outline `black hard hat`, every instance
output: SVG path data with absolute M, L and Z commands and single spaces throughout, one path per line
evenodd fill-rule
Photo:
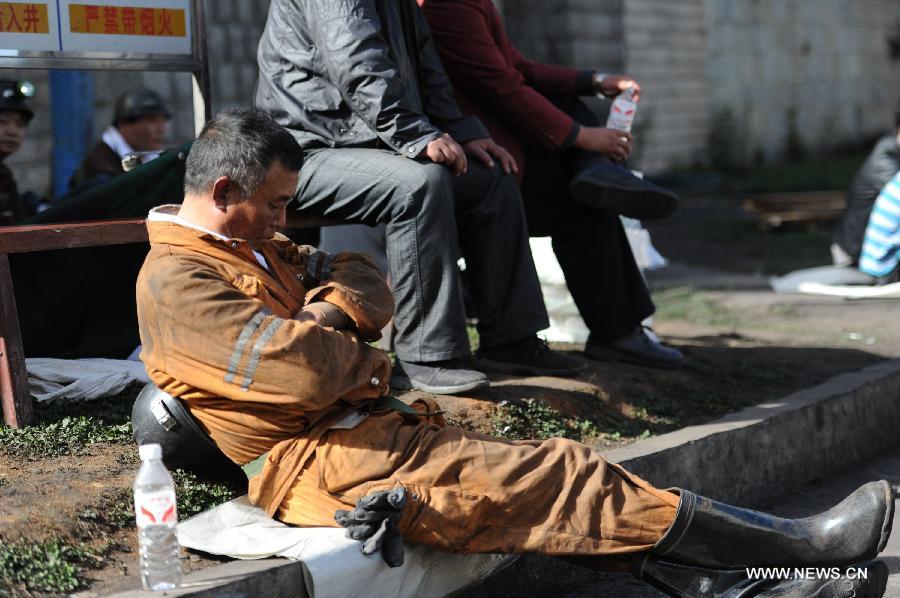
M 196 473 L 243 477 L 243 473 L 238 466 L 226 457 L 196 421 L 182 402 L 161 390 L 150 381 L 142 390 L 135 401 L 132 412 L 132 422 L 134 438 L 138 445 L 154 443 L 162 445 L 163 461 L 169 469 L 187 469 Z
M 171 118 L 170 112 L 159 95 L 150 89 L 144 88 L 137 88 L 124 93 L 117 99 L 114 110 L 113 125 L 126 121 L 135 120 L 146 116 L 161 115 Z
M 30 82 L 26 81 L 0 80 L 0 111 L 15 111 L 21 113 L 25 119 L 26 123 L 30 122 L 34 113 L 28 105 L 27 100 L 34 94 L 34 87 Z

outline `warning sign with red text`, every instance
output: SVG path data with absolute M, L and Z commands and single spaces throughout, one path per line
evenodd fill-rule
M 46 2 L 6 2 L 0 1 L 0 47 L 25 50 L 59 50 L 58 21 L 55 1 L 52 5 Z
M 28 51 L 49 51 L 101 57 L 112 57 L 118 55 L 193 55 L 191 0 L 54 0 L 42 2 L 12 2 L 0 1 L 0 55 Z

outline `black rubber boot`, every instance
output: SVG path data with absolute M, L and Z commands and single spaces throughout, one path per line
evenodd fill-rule
M 873 560 L 885 546 L 890 534 L 894 509 L 894 489 L 886 480 L 864 484 L 843 501 L 824 513 L 801 519 L 786 519 L 721 503 L 683 491 L 675 520 L 666 534 L 650 551 L 654 557 L 685 564 L 721 569 L 742 569 L 746 567 L 786 566 L 790 567 L 841 566 Z
M 871 562 L 844 568 L 835 567 L 815 568 L 811 570 L 790 567 L 778 568 L 764 572 L 769 579 L 763 579 L 760 571 L 708 569 L 662 560 L 650 556 L 643 561 L 634 575 L 671 596 L 683 598 L 863 598 L 881 598 L 885 592 L 888 573 L 886 565 L 880 561 Z

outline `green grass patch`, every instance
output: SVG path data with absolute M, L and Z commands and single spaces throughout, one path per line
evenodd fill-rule
M 0 453 L 31 459 L 38 459 L 79 453 L 92 443 L 132 443 L 131 409 L 141 386 L 133 385 L 120 394 L 110 398 L 90 401 L 59 401 L 35 404 L 36 424 L 17 429 L 0 426 Z
M 133 528 L 136 526 L 133 502 L 133 494 L 131 489 L 120 488 L 105 493 L 97 504 L 86 508 L 76 514 L 81 523 L 93 524 L 107 531 L 113 531 L 121 529 Z
M 172 472 L 176 490 L 176 497 L 179 519 L 183 520 L 228 501 L 238 496 L 238 492 L 226 484 L 201 480 L 193 473 L 180 469 Z M 132 489 L 120 488 L 107 493 L 95 504 L 76 514 L 82 523 L 95 525 L 107 531 L 132 528 L 136 525 L 134 511 Z
M 499 437 L 513 439 L 534 439 L 543 440 L 557 437 L 578 440 L 599 437 L 601 433 L 596 424 L 591 420 L 566 417 L 543 401 L 536 399 L 523 399 L 518 401 L 504 401 L 498 404 L 498 416 L 492 420 L 492 435 Z
M 179 518 L 182 520 L 233 499 L 238 495 L 236 491 L 226 484 L 200 480 L 197 476 L 190 472 L 182 470 L 175 470 L 172 475 L 176 485 L 176 495 Z
M 737 326 L 738 319 L 735 313 L 712 300 L 702 291 L 689 287 L 671 287 L 653 293 L 653 299 L 658 308 L 654 317 L 663 320 L 679 320 L 701 325 L 729 327 Z
M 30 459 L 39 459 L 77 453 L 84 449 L 89 444 L 100 442 L 117 442 L 121 443 L 131 441 L 131 423 L 113 425 L 106 424 L 101 418 L 81 417 L 66 417 L 59 421 L 48 424 L 26 427 L 18 429 L 0 428 L 0 448 L 5 454 L 14 455 Z
M 41 542 L 30 542 L 26 541 L 10 542 L 0 540 L 0 595 L 31 595 L 35 592 L 54 594 L 70 593 L 84 586 L 83 573 L 85 568 L 95 565 L 100 558 L 97 551 L 83 544 L 75 544 L 55 539 Z

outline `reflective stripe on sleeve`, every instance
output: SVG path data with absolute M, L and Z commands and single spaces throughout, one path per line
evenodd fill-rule
M 257 330 L 266 316 L 271 313 L 268 309 L 264 309 L 253 316 L 247 323 L 242 330 L 235 344 L 224 381 L 230 383 L 234 381 L 239 363 L 244 351 L 246 345 L 250 338 Z
M 262 350 L 266 344 L 277 331 L 285 321 L 284 319 L 275 317 L 262 332 L 253 346 L 242 383 L 241 389 L 245 391 L 249 389 L 249 385 L 252 383 L 255 372 L 260 362 Z

